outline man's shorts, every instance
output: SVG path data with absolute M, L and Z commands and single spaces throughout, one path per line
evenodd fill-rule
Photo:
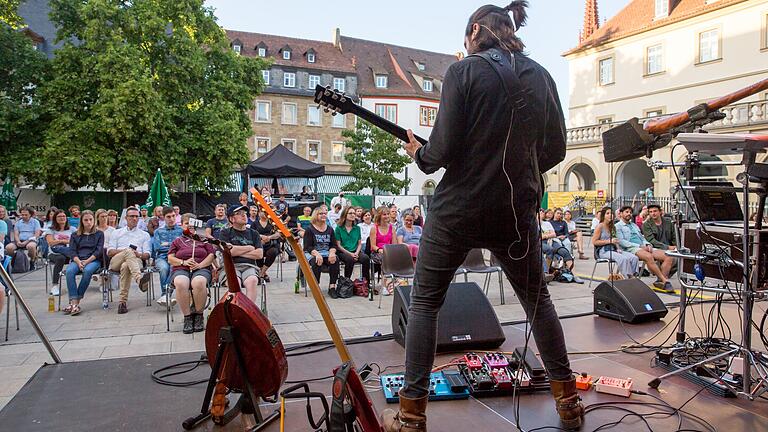
M 240 263 L 235 263 L 235 269 L 238 276 L 242 282 L 245 282 L 248 278 L 253 277 L 258 277 L 259 273 L 255 266 L 255 262 L 253 265 Z

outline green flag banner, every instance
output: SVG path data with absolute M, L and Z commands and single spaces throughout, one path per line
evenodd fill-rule
M 17 202 L 16 197 L 14 193 L 13 186 L 10 177 L 6 178 L 1 191 L 0 192 L 0 205 L 4 206 L 8 212 L 15 211 L 17 210 Z
M 162 175 L 161 170 L 158 168 L 150 189 L 149 195 L 145 204 L 151 215 L 151 213 L 153 208 L 157 206 L 171 206 L 170 196 Z

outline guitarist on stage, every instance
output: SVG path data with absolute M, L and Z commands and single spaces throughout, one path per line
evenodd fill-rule
M 577 394 L 562 329 L 543 278 L 541 243 L 537 215 L 541 194 L 540 174 L 557 165 L 565 156 L 566 129 L 554 82 L 546 70 L 523 54 L 524 45 L 514 32 L 526 22 L 527 1 L 514 1 L 505 8 L 488 5 L 481 7 L 471 15 L 465 33 L 465 46 L 470 56 L 450 66 L 444 79 L 438 116 L 428 143 L 422 146 L 408 130 L 410 140 L 404 148 L 426 174 L 445 166 L 446 172 L 436 190 L 421 241 L 410 305 L 406 341 L 406 363 L 405 386 L 400 392 L 400 412 L 388 410 L 381 415 L 387 432 L 407 432 L 426 431 L 426 410 L 430 374 L 435 356 L 437 316 L 455 271 L 471 248 L 488 248 L 494 254 L 514 288 L 532 326 L 533 335 L 550 378 L 552 391 L 563 428 L 580 429 L 584 411 Z M 514 79 L 495 68 L 494 60 L 511 70 L 510 59 L 514 62 Z M 467 225 L 468 220 L 483 220 L 482 224 Z

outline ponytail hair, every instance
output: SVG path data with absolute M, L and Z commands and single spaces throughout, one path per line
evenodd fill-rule
M 474 41 L 479 52 L 492 48 L 500 48 L 514 52 L 522 52 L 526 46 L 516 34 L 517 30 L 526 24 L 527 18 L 526 9 L 528 5 L 528 0 L 516 0 L 503 8 L 492 5 L 480 6 L 470 17 L 465 32 L 465 36 L 471 36 L 472 28 L 475 23 L 480 25 L 480 29 Z

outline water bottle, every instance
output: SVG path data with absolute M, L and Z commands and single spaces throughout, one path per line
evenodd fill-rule
M 298 294 L 300 291 L 300 286 L 299 279 L 297 278 L 294 285 L 294 290 L 295 294 Z
M 102 306 L 103 310 L 105 310 L 109 309 L 109 305 L 108 301 L 103 301 Z
M 53 295 L 49 295 L 48 298 L 48 312 L 54 312 L 55 308 L 54 296 Z

